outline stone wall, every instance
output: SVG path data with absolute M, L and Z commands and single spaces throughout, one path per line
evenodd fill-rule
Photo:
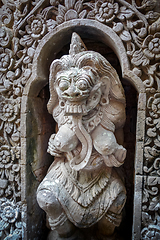
M 39 182 L 45 174 L 51 159 L 45 156 L 46 147 L 43 143 L 49 138 L 50 128 L 55 128 L 55 124 L 46 111 L 47 93 L 47 88 L 50 62 L 56 57 L 60 57 L 68 51 L 67 45 L 70 40 L 72 31 L 79 33 L 89 49 L 93 49 L 104 55 L 116 69 L 121 79 L 126 92 L 127 104 L 127 118 L 124 139 L 128 154 L 123 170 L 128 191 L 127 214 L 133 206 L 133 226 L 131 235 L 132 216 L 127 215 L 127 219 L 130 219 L 128 236 L 135 240 L 144 239 L 160 239 L 159 201 L 160 195 L 159 189 L 160 177 L 159 167 L 160 139 L 159 135 L 160 69 L 160 4 L 158 0 L 128 1 L 121 0 L 89 1 L 62 0 L 18 1 L 5 0 L 1 2 L 0 15 L 0 93 L 0 218 L 0 238 L 4 240 L 13 239 L 40 239 L 40 231 L 43 216 L 35 223 L 37 207 L 35 197 L 35 192 Z M 135 184 L 133 189 L 133 179 Z

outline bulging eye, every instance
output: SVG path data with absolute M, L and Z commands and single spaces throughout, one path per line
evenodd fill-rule
M 79 89 L 83 91 L 86 90 L 87 90 L 88 86 L 87 82 L 84 80 L 79 80 L 79 82 L 78 80 L 76 84 Z
M 64 91 L 68 89 L 69 87 L 69 82 L 64 80 L 61 80 L 59 83 L 59 87 L 61 91 Z

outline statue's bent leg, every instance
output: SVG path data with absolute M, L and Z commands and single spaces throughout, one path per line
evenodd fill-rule
M 100 233 L 105 236 L 110 236 L 114 233 L 115 227 L 120 225 L 122 218 L 122 210 L 124 206 L 126 200 L 126 196 L 125 192 L 121 192 L 117 197 L 111 206 L 106 214 L 98 223 L 98 228 Z
M 72 235 L 75 230 L 75 226 L 68 220 L 66 215 L 64 212 L 62 207 L 60 203 L 53 193 L 49 190 L 45 189 L 38 191 L 37 196 L 37 200 L 39 205 L 46 213 L 48 218 L 49 224 L 52 230 L 56 230 L 58 233 L 60 237 L 68 237 Z

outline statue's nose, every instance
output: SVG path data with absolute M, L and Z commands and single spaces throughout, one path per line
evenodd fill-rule
M 80 93 L 76 88 L 74 85 L 71 85 L 64 93 L 65 96 L 72 97 L 77 97 L 81 94 Z

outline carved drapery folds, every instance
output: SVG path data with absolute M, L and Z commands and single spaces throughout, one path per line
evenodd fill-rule
M 112 29 L 122 41 L 129 59 L 130 67 L 134 74 L 141 78 L 147 94 L 146 107 L 145 136 L 144 156 L 143 162 L 142 176 L 144 181 L 143 201 L 142 206 L 142 226 L 141 231 L 143 239 L 159 238 L 159 197 L 160 195 L 158 185 L 160 183 L 159 164 L 159 154 L 160 140 L 159 133 L 160 69 L 159 65 L 160 53 L 160 15 L 158 11 L 159 1 L 143 0 L 141 4 L 137 5 L 135 0 L 130 1 L 118 0 L 99 0 L 92 2 L 79 0 L 51 1 L 32 1 L 28 0 L 22 1 L 16 1 L 8 0 L 3 2 L 0 11 L 0 19 L 1 23 L 0 34 L 0 90 L 1 94 L 0 99 L 0 133 L 0 194 L 2 203 L 6 197 L 5 203 L 8 209 L 14 208 L 17 212 L 17 204 L 20 204 L 20 166 L 21 160 L 20 153 L 21 149 L 20 138 L 20 122 L 21 100 L 24 88 L 31 75 L 33 59 L 38 45 L 41 40 L 47 33 L 51 33 L 58 26 L 68 21 L 76 19 L 80 19 L 94 20 L 96 25 L 98 22 Z M 4 214 L 5 208 L 1 206 L 0 213 L 0 222 L 2 226 L 0 230 L 0 235 L 2 239 L 7 239 L 9 234 L 13 235 L 17 234 L 21 238 L 21 231 L 15 229 L 20 229 L 20 222 L 19 215 L 15 214 L 14 221 L 4 219 Z

